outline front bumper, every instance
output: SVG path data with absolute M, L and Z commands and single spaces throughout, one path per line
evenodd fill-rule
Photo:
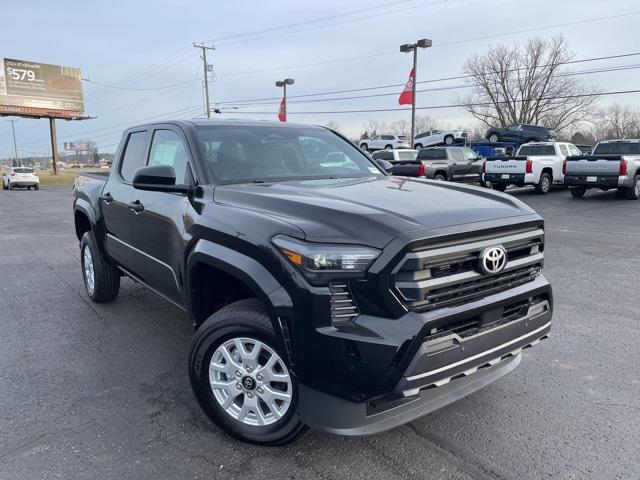
M 568 186 L 577 186 L 589 188 L 619 188 L 630 187 L 632 183 L 631 179 L 627 176 L 609 175 L 580 175 L 566 174 L 564 180 L 564 184 Z
M 343 395 L 333 392 L 324 385 L 312 385 L 300 380 L 300 413 L 303 423 L 317 430 L 346 435 L 358 435 L 383 431 L 406 423 L 455 401 L 494 381 L 510 371 L 519 363 L 521 350 L 537 343 L 548 336 L 551 327 L 552 305 L 552 291 L 545 278 L 541 275 L 532 281 L 509 290 L 458 306 L 420 313 L 410 311 L 395 321 L 361 314 L 356 323 L 362 334 L 357 330 L 344 334 L 326 329 L 321 333 L 345 340 L 354 361 L 350 368 L 342 370 L 342 378 L 363 395 Z M 473 321 L 477 321 L 478 329 L 432 334 L 436 326 L 446 324 L 464 324 Z M 527 305 L 521 315 L 504 320 L 504 315 L 511 305 L 519 302 Z M 366 388 L 374 384 L 380 386 L 378 395 L 365 395 Z M 325 348 L 324 356 L 338 360 L 337 351 Z

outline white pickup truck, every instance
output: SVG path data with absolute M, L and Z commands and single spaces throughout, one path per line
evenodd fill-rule
M 538 194 L 547 194 L 553 184 L 563 184 L 564 177 L 563 170 L 563 163 L 566 157 L 582 154 L 580 150 L 572 144 L 561 142 L 530 142 L 522 145 L 514 157 L 487 158 L 484 167 L 484 182 L 490 182 L 493 188 L 500 191 L 504 191 L 510 185 L 522 186 L 527 185 L 533 185 Z
M 565 183 L 569 187 L 572 197 L 581 198 L 589 188 L 599 188 L 603 190 L 617 189 L 632 201 L 640 198 L 640 139 L 624 139 L 622 140 L 607 140 L 599 142 L 591 155 L 584 155 L 567 158 L 564 165 Z

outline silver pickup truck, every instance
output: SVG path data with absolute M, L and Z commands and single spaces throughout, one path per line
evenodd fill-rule
M 636 200 L 640 198 L 640 139 L 625 139 L 623 140 L 607 140 L 599 142 L 591 155 L 568 157 L 563 164 L 564 182 L 569 187 L 572 197 L 581 198 L 589 188 L 599 188 L 603 190 L 618 189 L 630 200 Z

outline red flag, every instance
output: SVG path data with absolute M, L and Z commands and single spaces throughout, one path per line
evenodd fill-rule
M 284 122 L 286 122 L 286 101 L 284 97 L 283 97 L 280 104 L 279 109 L 278 117 L 279 121 Z
M 413 104 L 413 94 L 414 72 L 413 68 L 410 73 L 409 78 L 402 92 L 399 97 L 399 105 Z

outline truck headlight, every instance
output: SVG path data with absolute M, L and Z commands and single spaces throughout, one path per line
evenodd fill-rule
M 374 248 L 357 245 L 347 245 L 307 242 L 283 235 L 279 235 L 271 239 L 273 243 L 289 262 L 314 283 L 326 283 L 327 280 L 335 278 L 355 278 L 363 276 L 370 264 L 380 255 L 381 251 Z

